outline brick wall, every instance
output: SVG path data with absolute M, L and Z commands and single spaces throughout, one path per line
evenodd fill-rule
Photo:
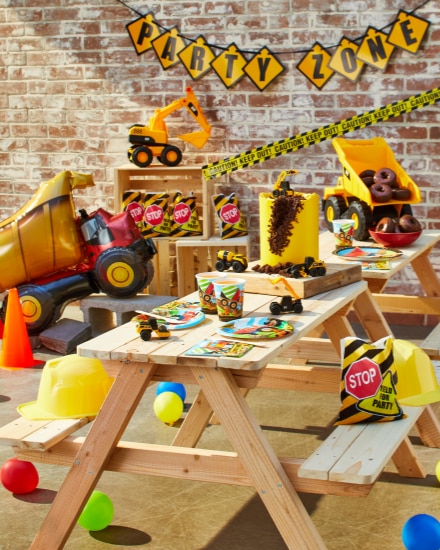
M 152 50 L 137 56 L 124 25 L 151 10 L 156 21 L 168 29 L 177 24 L 182 34 L 194 39 L 203 34 L 209 43 L 226 47 L 233 42 L 241 49 L 256 51 L 264 45 L 279 53 L 310 49 L 316 40 L 328 48 L 338 43 L 342 36 L 354 39 L 364 34 L 369 25 L 381 29 L 394 20 L 403 3 L 396 0 L 339 0 L 325 4 L 321 0 L 239 1 L 144 2 L 127 0 L 130 9 L 116 0 L 54 0 L 49 4 L 42 0 L 3 0 L 0 4 L 0 166 L 0 216 L 5 219 L 27 200 L 39 183 L 66 169 L 93 173 L 97 186 L 77 197 L 77 205 L 113 207 L 113 167 L 127 163 L 127 128 L 134 123 L 147 123 L 154 109 L 184 95 L 186 85 L 192 85 L 214 129 L 203 151 L 182 143 L 184 154 L 183 163 L 200 165 L 340 120 L 439 86 L 440 20 L 440 0 L 431 0 L 415 13 L 432 23 L 420 49 L 415 55 L 396 48 L 384 73 L 367 66 L 355 84 L 336 73 L 320 92 L 295 67 L 305 53 L 279 55 L 287 70 L 261 93 L 246 76 L 229 91 L 212 71 L 194 83 L 181 64 L 164 71 Z M 423 203 L 414 207 L 414 214 L 429 228 L 440 228 L 440 191 L 437 184 L 440 174 L 440 103 L 347 135 L 353 139 L 384 136 L 404 168 L 422 189 Z M 296 168 L 299 172 L 296 189 L 322 195 L 324 186 L 333 186 L 342 169 L 331 142 L 324 142 L 217 179 L 218 189 L 227 192 L 234 191 L 239 195 L 253 240 L 253 259 L 258 258 L 258 193 L 269 190 L 281 169 Z M 421 292 L 410 268 L 389 286 L 392 291 Z M 195 129 L 181 111 L 168 118 L 170 136 Z M 422 0 L 408 0 L 403 7 L 408 13 L 422 4 Z M 440 270 L 440 256 L 435 254 L 434 263 Z

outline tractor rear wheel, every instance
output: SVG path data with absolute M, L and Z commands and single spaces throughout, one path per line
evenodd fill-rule
M 120 247 L 115 247 L 104 251 L 98 258 L 94 269 L 94 273 L 99 287 L 102 291 L 110 296 L 118 298 L 124 298 L 133 297 L 147 286 L 153 268 L 150 262 L 144 263 L 141 257 L 132 250 Z
M 342 196 L 337 195 L 333 195 L 326 200 L 324 204 L 324 216 L 327 227 L 329 231 L 333 231 L 333 220 L 341 219 L 347 210 L 347 206 L 345 200 Z
M 370 208 L 364 201 L 352 201 L 344 217 L 348 219 L 351 219 L 355 222 L 353 235 L 355 240 L 363 241 L 367 241 L 370 237 L 368 229 L 372 226 L 373 218 Z

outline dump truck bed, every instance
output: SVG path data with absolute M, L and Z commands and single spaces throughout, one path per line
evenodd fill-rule
M 411 195 L 407 201 L 397 200 L 390 200 L 386 204 L 413 204 L 421 202 L 421 196 L 419 188 L 396 160 L 393 152 L 383 137 L 377 137 L 370 140 L 349 140 L 342 138 L 333 138 L 332 143 L 337 153 L 343 168 L 343 175 L 338 180 L 336 188 L 326 188 L 324 198 L 338 193 L 339 188 L 342 195 L 350 195 L 362 200 L 372 207 L 380 205 L 374 201 L 368 188 L 358 175 L 367 169 L 376 171 L 382 168 L 388 168 L 395 172 L 400 187 L 410 189 Z

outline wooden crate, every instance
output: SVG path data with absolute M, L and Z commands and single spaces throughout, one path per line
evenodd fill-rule
M 300 298 L 308 298 L 321 293 L 362 280 L 362 273 L 361 266 L 356 263 L 348 263 L 346 264 L 327 264 L 327 271 L 326 275 L 319 277 L 310 277 L 297 279 L 293 278 L 287 278 L 288 282 Z M 258 264 L 258 262 L 253 262 L 248 270 L 238 275 L 246 280 L 245 290 L 252 293 L 278 296 L 282 296 L 286 295 L 286 290 L 282 282 L 271 284 L 269 275 L 258 273 L 251 270 L 252 266 Z
M 174 194 L 179 191 L 185 196 L 194 195 L 197 199 L 196 206 L 203 233 L 196 237 L 181 237 L 185 239 L 197 238 L 207 239 L 216 232 L 216 218 L 211 197 L 213 193 L 213 183 L 204 181 L 200 167 L 179 166 L 175 167 L 170 167 L 162 165 L 151 165 L 146 168 L 140 168 L 132 164 L 128 164 L 114 169 L 114 188 L 115 210 L 122 211 L 122 197 L 124 192 L 131 190 L 160 193 L 165 192 L 169 194 L 169 204 L 171 204 Z

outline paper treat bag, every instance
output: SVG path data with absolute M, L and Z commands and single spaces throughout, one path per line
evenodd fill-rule
M 355 337 L 349 337 L 341 340 L 342 369 L 340 390 L 341 404 L 338 418 L 334 425 L 351 424 L 366 422 L 379 422 L 399 420 L 405 416 L 397 400 L 396 381 L 396 373 L 397 367 L 393 352 L 393 339 L 389 338 L 379 343 L 371 344 Z

